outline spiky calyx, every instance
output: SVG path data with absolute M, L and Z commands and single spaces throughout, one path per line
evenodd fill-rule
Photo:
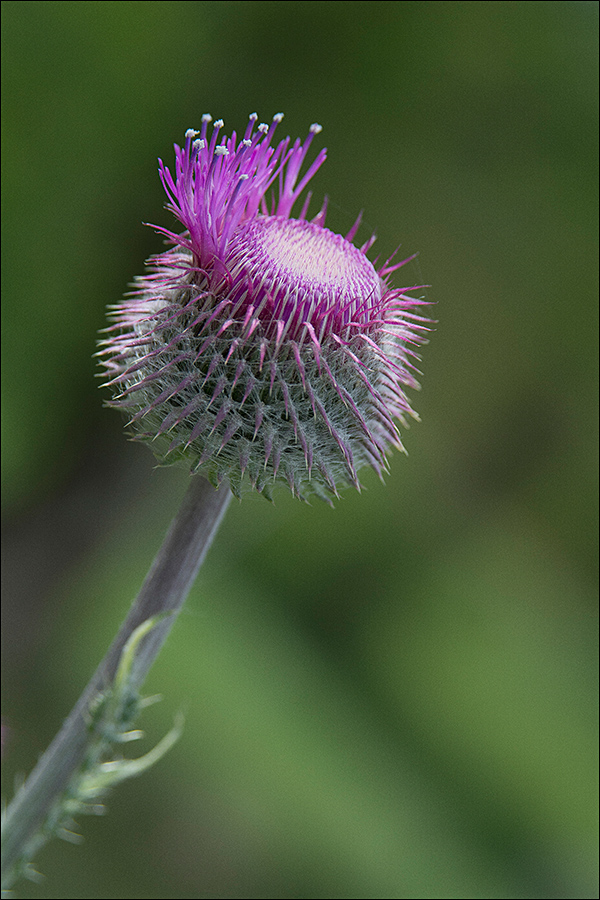
M 428 321 L 414 311 L 423 301 L 388 286 L 388 277 L 406 261 L 375 268 L 366 255 L 372 240 L 358 249 L 352 242 L 360 220 L 345 238 L 324 227 L 325 207 L 310 221 L 306 218 L 310 193 L 298 217 L 291 218 L 292 207 L 326 156 L 322 150 L 298 183 L 299 172 L 318 126 L 312 126 L 306 142 L 284 140 L 274 149 L 270 144 L 281 115 L 255 129 L 255 115 L 239 144 L 235 134 L 217 143 L 222 122 L 216 122 L 209 141 L 205 116 L 201 132 L 187 131 L 184 148 L 176 147 L 175 179 L 161 161 L 160 172 L 173 212 L 186 229 L 181 235 L 159 228 L 172 248 L 150 260 L 149 273 L 137 279 L 135 293 L 115 307 L 101 355 L 115 396 L 111 404 L 128 412 L 135 439 L 148 441 L 162 464 L 181 462 L 207 476 L 216 486 L 224 480 L 238 496 L 245 481 L 268 497 L 276 481 L 286 482 L 294 495 L 305 498 L 313 492 L 327 500 L 347 484 L 359 487 L 358 472 L 366 464 L 383 473 L 388 446 L 402 447 L 396 422 L 414 415 L 403 390 L 417 386 L 411 363 Z M 269 208 L 264 195 L 276 179 L 280 190 Z

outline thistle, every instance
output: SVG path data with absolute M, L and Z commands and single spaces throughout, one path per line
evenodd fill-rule
M 149 442 L 161 463 L 181 462 L 203 477 L 192 478 L 181 505 L 139 593 L 112 644 L 54 740 L 7 809 L 3 822 L 2 884 L 9 888 L 19 876 L 30 874 L 33 854 L 52 834 L 67 835 L 71 815 L 97 809 L 97 801 L 112 784 L 146 770 L 177 739 L 178 726 L 141 760 L 122 759 L 115 746 L 140 734 L 129 729 L 143 703 L 138 693 L 186 598 L 233 493 L 238 495 L 247 484 L 269 497 L 276 482 L 287 483 L 293 494 L 304 499 L 313 493 L 330 501 L 345 484 L 360 487 L 358 473 L 366 464 L 383 474 L 389 447 L 402 447 L 397 424 L 414 415 L 404 389 L 418 386 L 414 376 L 415 347 L 422 343 L 427 321 L 415 311 L 424 301 L 389 285 L 389 277 L 408 260 L 375 267 L 366 256 L 374 238 L 357 248 L 353 243 L 361 216 L 344 238 L 325 227 L 326 202 L 312 220 L 307 218 L 311 192 L 306 193 L 297 217 L 292 217 L 293 207 L 326 157 L 322 149 L 301 176 L 301 170 L 319 125 L 312 125 L 305 141 L 285 139 L 273 147 L 273 137 L 281 115 L 257 127 L 254 113 L 242 140 L 219 136 L 223 123 L 216 121 L 208 137 L 209 116 L 204 116 L 200 132 L 188 131 L 183 148 L 176 146 L 175 176 L 160 161 L 160 174 L 172 211 L 185 230 L 180 233 L 157 227 L 167 240 L 167 251 L 150 259 L 148 273 L 136 280 L 134 293 L 115 307 L 100 353 L 114 396 L 110 404 L 127 412 L 135 438 Z
M 323 148 L 302 176 L 301 169 L 319 125 L 312 125 L 305 141 L 285 139 L 272 145 L 281 114 L 256 128 L 257 115 L 252 114 L 243 138 L 221 136 L 222 120 L 215 122 L 209 138 L 210 115 L 203 116 L 200 132 L 188 130 L 183 148 L 175 145 L 175 175 L 160 160 L 159 173 L 172 211 L 185 230 L 181 233 L 153 226 L 166 237 L 170 249 L 149 259 L 149 272 L 136 280 L 134 293 L 112 309 L 112 320 L 101 354 L 115 396 L 110 404 L 127 412 L 134 439 L 150 442 L 161 464 L 182 463 L 206 476 L 215 487 L 225 481 L 238 497 L 245 483 L 268 496 L 279 480 L 301 499 L 313 493 L 329 500 L 346 484 L 360 488 L 358 470 L 369 464 L 381 475 L 386 468 L 387 449 L 402 446 L 397 424 L 415 416 L 404 390 L 418 387 L 414 374 L 415 346 L 422 343 L 426 320 L 414 311 L 423 301 L 389 285 L 389 276 L 409 260 L 375 267 L 366 255 L 375 237 L 358 247 L 353 244 L 361 216 L 344 238 L 325 227 L 326 202 L 310 221 L 307 216 L 311 193 L 306 193 L 297 217 L 292 217 L 292 209 L 327 156 Z

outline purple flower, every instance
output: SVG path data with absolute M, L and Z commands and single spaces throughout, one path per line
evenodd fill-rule
M 325 227 L 326 201 L 316 217 L 308 219 L 309 191 L 296 218 L 291 211 L 327 155 L 322 149 L 302 176 L 301 169 L 319 125 L 312 125 L 305 141 L 285 139 L 273 147 L 273 137 L 282 115 L 258 127 L 253 113 L 243 138 L 220 136 L 223 121 L 216 121 L 208 136 L 209 115 L 203 116 L 200 132 L 188 130 L 183 148 L 177 146 L 174 176 L 160 160 L 159 169 L 169 208 L 185 228 L 181 235 L 159 227 L 171 248 L 149 260 L 149 272 L 136 280 L 134 293 L 112 309 L 112 324 L 100 355 L 116 396 L 110 404 L 128 412 L 135 439 L 148 441 L 161 463 L 183 462 L 217 484 L 225 481 L 238 496 L 245 480 L 268 497 L 276 481 L 286 482 L 294 495 L 304 498 L 313 492 L 327 500 L 347 483 L 359 488 L 358 471 L 367 464 L 382 475 L 389 446 L 402 447 L 396 421 L 416 416 L 405 395 L 405 387 L 418 387 L 414 374 L 415 346 L 422 343 L 427 320 L 414 311 L 423 301 L 389 285 L 389 276 L 406 262 L 387 262 L 376 269 L 366 255 L 375 238 L 358 248 L 352 243 L 361 217 L 344 238 Z

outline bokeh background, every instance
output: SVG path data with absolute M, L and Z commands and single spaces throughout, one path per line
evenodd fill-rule
M 170 224 L 155 166 L 207 111 L 239 131 L 255 109 L 263 120 L 284 110 L 283 129 L 294 137 L 320 121 L 330 158 L 315 180 L 315 212 L 324 193 L 331 197 L 329 227 L 343 232 L 365 208 L 364 238 L 376 229 L 378 253 L 421 252 L 395 283 L 429 283 L 437 326 L 423 355 L 423 389 L 413 400 L 423 420 L 404 435 L 409 457 L 394 456 L 385 486 L 368 472 L 363 495 L 348 492 L 335 508 L 302 505 L 281 492 L 274 506 L 253 495 L 232 506 L 191 597 L 146 687 L 165 699 L 143 715 L 146 750 L 169 728 L 178 709 L 186 712 L 186 731 L 176 748 L 150 773 L 112 794 L 107 818 L 81 820 L 82 846 L 53 842 L 36 860 L 46 882 L 18 888 L 22 898 L 584 898 L 596 896 L 596 689 L 597 449 L 597 3 L 577 2 L 153 2 L 4 2 L 3 7 L 4 292 L 3 307 L 5 611 L 4 676 L 4 797 L 12 796 L 14 776 L 31 769 L 96 666 L 139 586 L 187 485 L 184 470 L 155 470 L 148 449 L 126 442 L 119 414 L 104 408 L 92 356 L 106 303 L 116 302 L 161 239 L 141 222 Z

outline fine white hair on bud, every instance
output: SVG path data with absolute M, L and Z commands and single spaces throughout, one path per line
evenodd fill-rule
M 300 175 L 312 141 L 322 126 L 313 124 L 305 141 L 286 138 L 273 147 L 273 135 L 283 116 L 276 113 L 270 126 L 259 123 L 254 112 L 240 142 L 235 133 L 216 144 L 223 121 L 218 119 L 208 135 L 209 115 L 203 115 L 200 131 L 187 130 L 183 148 L 176 145 L 174 173 L 159 160 L 159 173 L 168 198 L 167 206 L 184 228 L 180 234 L 157 226 L 170 248 L 149 260 L 147 273 L 136 279 L 134 292 L 112 309 L 99 354 L 114 397 L 108 404 L 126 412 L 133 438 L 148 442 L 161 463 L 183 463 L 193 472 L 201 472 L 217 486 L 225 481 L 238 497 L 246 484 L 269 497 L 276 482 L 285 483 L 295 496 L 306 499 L 313 493 L 329 501 L 347 484 L 360 488 L 358 471 L 369 465 L 381 476 L 387 467 L 386 453 L 391 446 L 402 449 L 398 425 L 415 416 L 404 390 L 418 387 L 415 377 L 416 348 L 424 342 L 428 319 L 417 312 L 425 300 L 411 295 L 422 287 L 392 288 L 390 275 L 408 261 L 388 261 L 376 268 L 366 255 L 375 237 L 358 247 L 353 244 L 361 216 L 344 238 L 325 227 L 326 202 L 313 219 L 307 218 L 310 195 L 304 189 L 327 157 L 324 149 Z M 301 210 L 293 217 L 292 208 L 304 193 Z

